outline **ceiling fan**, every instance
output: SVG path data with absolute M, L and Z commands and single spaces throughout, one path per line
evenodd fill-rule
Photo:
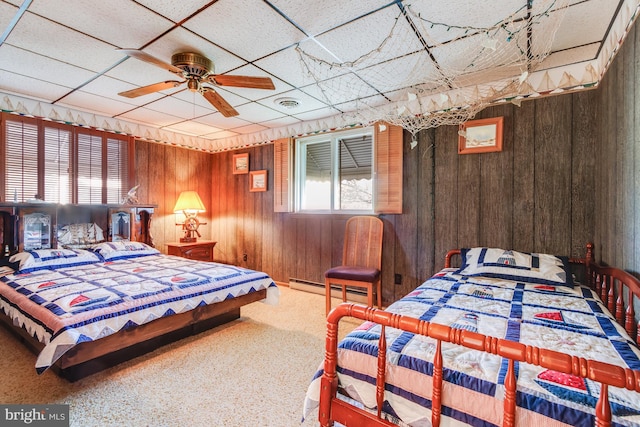
M 226 117 L 231 117 L 239 114 L 230 104 L 211 87 L 206 85 L 239 87 L 274 90 L 275 88 L 271 78 L 220 74 L 214 74 L 214 67 L 212 61 L 200 54 L 191 52 L 180 52 L 171 56 L 171 65 L 142 51 L 134 49 L 117 49 L 127 55 L 162 68 L 185 80 L 170 80 L 118 93 L 123 97 L 133 98 L 176 87 L 186 82 L 189 90 L 202 94 L 206 100 L 222 114 Z

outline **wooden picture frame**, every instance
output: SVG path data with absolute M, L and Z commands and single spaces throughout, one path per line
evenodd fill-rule
M 258 171 L 250 171 L 250 185 L 249 192 L 256 192 L 267 191 L 267 170 L 262 170 Z
M 458 154 L 482 153 L 491 152 L 498 152 L 502 151 L 503 137 L 503 117 L 492 118 L 467 121 L 459 126 Z
M 249 153 L 243 153 L 239 154 L 233 154 L 233 164 L 232 166 L 233 174 L 247 174 L 249 171 Z

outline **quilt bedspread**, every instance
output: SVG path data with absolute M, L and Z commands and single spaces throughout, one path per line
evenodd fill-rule
M 157 318 L 185 312 L 205 304 L 211 304 L 263 289 L 267 289 L 267 303 L 276 303 L 279 291 L 272 279 L 265 273 L 224 264 L 202 262 L 166 255 L 151 255 L 136 258 L 50 269 L 45 269 L 23 274 L 18 273 L 0 278 L 0 309 L 12 319 L 15 325 L 23 327 L 33 336 L 45 345 L 36 362 L 36 371 L 41 374 L 72 347 L 82 342 L 95 340 L 136 325 L 147 323 Z
M 623 329 L 615 321 L 590 289 L 578 285 L 574 287 L 540 285 L 495 279 L 465 277 L 454 274 L 452 270 L 443 270 L 405 297 L 390 306 L 388 311 L 487 335 L 507 339 L 588 359 L 598 360 L 636 370 L 640 369 L 640 352 Z M 444 376 L 442 425 L 498 426 L 502 424 L 504 385 L 508 362 L 501 357 L 443 343 Z M 522 363 L 517 363 L 517 406 L 516 425 L 574 426 L 585 427 L 594 425 L 594 409 L 601 387 L 592 381 Z M 390 420 L 402 425 L 429 426 L 431 414 L 432 361 L 436 343 L 432 339 L 391 328 L 386 328 L 388 360 L 384 411 Z M 349 396 L 368 408 L 375 408 L 375 381 L 377 370 L 377 344 L 381 329 L 379 325 L 366 322 L 353 331 L 338 345 L 338 375 L 340 386 Z M 626 390 L 609 387 L 614 425 L 640 425 L 640 404 L 636 394 Z M 317 407 L 319 394 L 320 368 L 308 389 L 304 412 L 308 414 Z

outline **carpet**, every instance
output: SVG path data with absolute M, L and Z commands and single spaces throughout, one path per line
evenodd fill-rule
M 34 371 L 35 357 L 4 328 L 0 327 L 0 402 L 4 404 L 45 404 L 64 403 L 70 405 L 70 426 L 100 426 L 146 426 L 163 427 L 184 426 L 275 427 L 300 426 L 303 402 L 307 387 L 323 359 L 325 336 L 325 305 L 324 296 L 281 287 L 280 303 L 273 306 L 257 302 L 242 308 L 241 319 L 163 347 L 155 351 L 71 384 L 48 371 L 39 377 Z M 341 337 L 360 323 L 354 319 L 344 319 L 340 326 Z M 301 427 L 317 425 L 317 418 L 311 416 Z

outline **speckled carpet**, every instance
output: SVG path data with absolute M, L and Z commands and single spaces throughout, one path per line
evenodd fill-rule
M 91 426 L 184 426 L 277 427 L 300 426 L 304 397 L 308 384 L 321 362 L 324 353 L 325 319 L 324 296 L 280 287 L 280 305 L 272 306 L 258 302 L 242 308 L 241 318 L 228 324 L 169 345 L 145 355 L 71 384 L 48 371 L 39 377 L 34 371 L 35 357 L 4 328 L 0 326 L 0 403 L 9 404 L 17 403 L 36 404 L 66 403 L 70 405 L 70 426 Z M 355 319 L 341 321 L 341 336 L 359 324 Z M 302 427 L 318 425 L 313 418 L 306 420 Z

